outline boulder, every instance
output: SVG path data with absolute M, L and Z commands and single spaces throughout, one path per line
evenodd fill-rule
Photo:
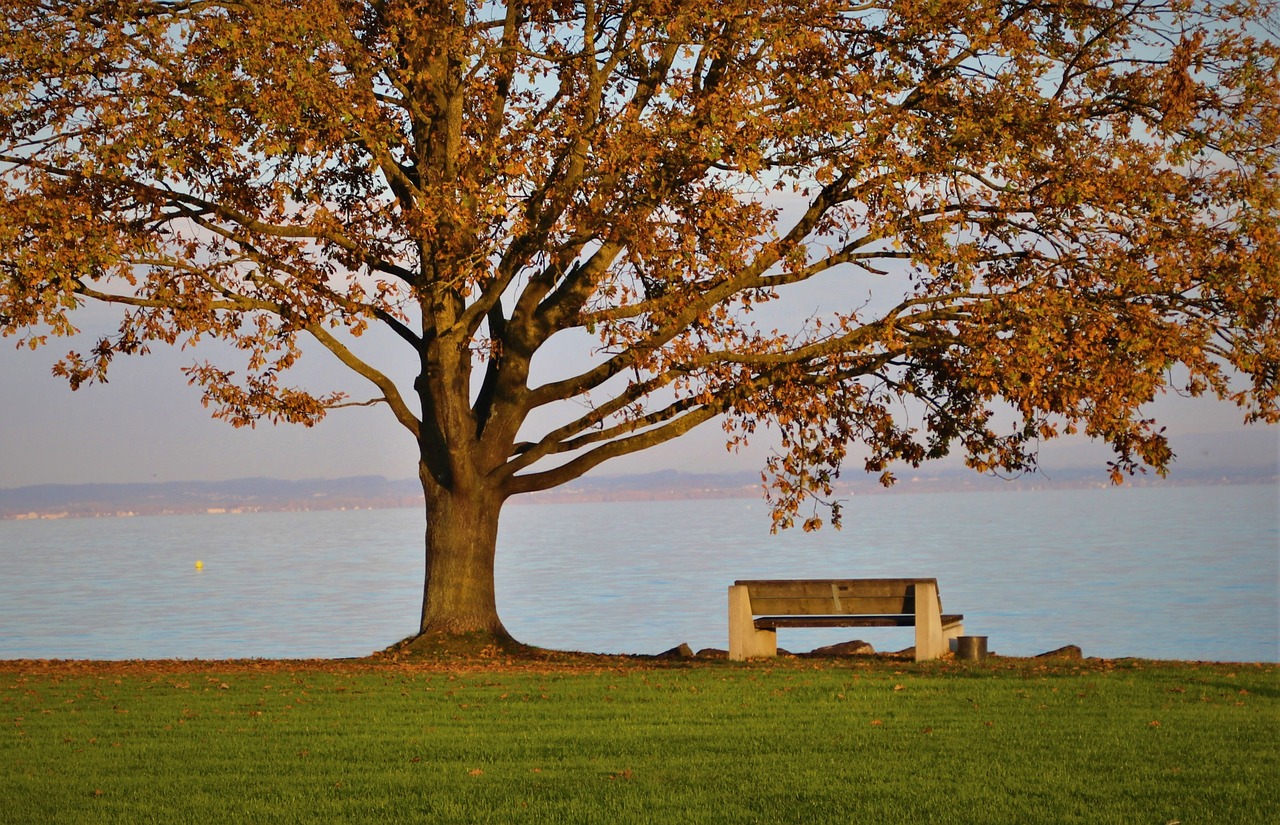
M 694 658 L 695 654 L 691 648 L 687 643 L 681 643 L 680 645 L 658 654 L 655 658 L 664 659 L 685 659 Z
M 703 659 L 728 659 L 728 650 L 714 648 L 704 648 L 696 651 L 696 658 Z
M 809 653 L 814 656 L 845 656 L 874 654 L 875 650 L 871 644 L 861 640 L 851 640 L 846 642 L 816 648 Z
M 1067 645 L 1060 648 L 1040 654 L 1034 658 L 1051 658 L 1074 659 L 1083 659 L 1081 647 L 1074 645 Z

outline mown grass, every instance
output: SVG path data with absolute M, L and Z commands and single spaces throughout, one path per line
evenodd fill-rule
M 0 822 L 473 822 L 1134 823 L 1265 822 L 1280 809 L 1280 689 L 1276 666 L 1093 661 L 1055 664 L 1005 659 L 972 664 L 859 660 L 762 663 L 511 665 L 447 669 L 405 665 L 307 662 L 250 663 L 54 664 L 0 662 Z

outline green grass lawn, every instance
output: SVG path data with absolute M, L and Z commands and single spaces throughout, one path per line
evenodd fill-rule
M 321 662 L 203 663 L 0 663 L 0 823 L 84 822 L 329 822 L 1136 823 L 1268 823 L 1280 808 L 1280 682 L 1275 665 L 1212 665 L 1142 662 L 988 660 L 982 663 L 915 663 L 872 658 L 751 663 L 642 664 L 624 660 L 592 660 L 566 665 L 498 665 L 456 668 Z

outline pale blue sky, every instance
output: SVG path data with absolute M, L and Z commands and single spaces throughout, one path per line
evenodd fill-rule
M 0 488 L 34 484 L 206 480 L 261 476 L 289 479 L 374 474 L 398 479 L 416 475 L 415 444 L 383 407 L 338 410 L 314 429 L 288 425 L 238 429 L 212 419 L 178 369 L 198 359 L 212 358 L 217 348 L 182 351 L 161 347 L 147 357 L 121 359 L 114 365 L 110 382 L 71 392 L 64 381 L 49 374 L 52 361 L 72 347 L 87 348 L 92 340 L 58 341 L 40 351 L 14 350 L 12 338 L 0 340 L 0 371 L 5 389 L 0 399 Z M 1280 427 L 1243 426 L 1241 410 L 1213 399 L 1188 399 L 1168 395 L 1152 410 L 1167 426 L 1183 468 L 1276 465 L 1280 455 Z M 711 423 L 680 440 L 645 453 L 603 465 L 597 475 L 673 469 L 692 471 L 760 470 L 770 444 L 766 436 L 739 454 L 726 453 L 720 428 Z M 1047 444 L 1043 456 L 1046 467 L 1096 466 L 1101 474 L 1109 453 L 1101 446 L 1079 441 Z M 322 389 L 342 385 L 349 377 L 325 352 L 315 352 L 305 359 L 300 378 L 321 382 Z

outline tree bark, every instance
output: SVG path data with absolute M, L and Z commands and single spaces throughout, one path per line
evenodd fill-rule
M 497 493 L 478 486 L 470 486 L 454 491 L 444 490 L 429 479 L 425 479 L 426 509 L 426 572 L 420 634 L 453 635 L 478 634 L 510 639 L 498 616 L 494 582 L 497 531 L 502 499 Z

